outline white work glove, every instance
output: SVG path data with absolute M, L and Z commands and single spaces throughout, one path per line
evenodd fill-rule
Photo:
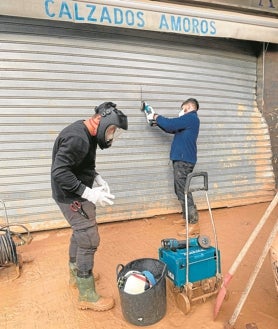
M 104 191 L 108 193 L 110 193 L 110 189 L 108 183 L 101 177 L 102 176 L 98 174 L 98 175 L 95 176 L 95 181 L 98 186 L 100 186 L 104 187 Z
M 86 187 L 82 195 L 82 197 L 95 204 L 98 202 L 103 207 L 105 207 L 106 204 L 112 205 L 115 203 L 110 199 L 115 199 L 115 196 L 105 191 L 103 186 L 98 186 L 100 187 L 96 187 L 92 188 Z

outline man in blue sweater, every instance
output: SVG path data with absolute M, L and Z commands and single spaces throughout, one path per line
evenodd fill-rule
M 174 178 L 174 187 L 176 195 L 182 207 L 183 219 L 173 222 L 176 224 L 181 224 L 185 225 L 186 216 L 185 201 L 185 196 L 184 192 L 187 175 L 192 172 L 197 161 L 197 140 L 199 132 L 200 121 L 197 112 L 199 108 L 199 102 L 194 98 L 189 98 L 181 104 L 181 110 L 177 118 L 167 118 L 156 113 L 154 111 L 151 107 L 147 105 L 149 108 L 145 110 L 148 122 L 154 122 L 159 128 L 168 133 L 174 134 L 174 136 L 171 147 L 170 158 L 173 164 Z M 187 193 L 188 212 L 189 236 L 198 235 L 200 232 L 198 220 L 198 214 L 196 206 L 193 199 L 192 193 Z M 185 236 L 187 234 L 185 229 L 177 233 L 181 236 Z

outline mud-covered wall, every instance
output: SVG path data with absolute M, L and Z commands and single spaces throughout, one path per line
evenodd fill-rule
M 257 98 L 258 106 L 260 110 L 265 118 L 268 125 L 271 140 L 272 154 L 273 152 L 272 160 L 275 177 L 276 188 L 278 188 L 278 44 L 266 44 L 262 46 L 262 50 L 258 58 L 258 79 Z

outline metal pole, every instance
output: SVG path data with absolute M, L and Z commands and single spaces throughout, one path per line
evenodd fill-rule
M 254 270 L 251 275 L 245 289 L 242 293 L 241 297 L 235 309 L 233 314 L 228 322 L 229 326 L 233 327 L 242 308 L 252 287 L 264 261 L 268 253 L 272 243 L 278 232 L 278 221 L 276 221 L 276 223 L 266 243 L 262 253 L 256 265 Z

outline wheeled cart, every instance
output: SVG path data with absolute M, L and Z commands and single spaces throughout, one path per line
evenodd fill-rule
M 193 172 L 187 176 L 185 192 L 186 218 L 188 218 L 188 208 L 187 195 L 189 192 L 204 191 L 206 197 L 214 239 L 214 246 L 210 246 L 210 239 L 206 236 L 201 236 L 193 238 L 189 237 L 187 233 L 185 241 L 178 241 L 175 239 L 165 239 L 161 241 L 162 245 L 159 249 L 159 259 L 167 265 L 167 271 L 168 285 L 174 294 L 176 303 L 179 309 L 185 314 L 189 313 L 192 303 L 199 300 L 204 301 L 209 297 L 218 293 L 222 283 L 221 267 L 220 260 L 220 253 L 218 246 L 217 238 L 214 221 L 208 197 L 208 176 L 207 172 Z M 203 178 L 203 183 L 201 187 L 190 187 L 192 178 L 199 177 Z M 186 233 L 188 230 L 188 220 L 186 220 Z

